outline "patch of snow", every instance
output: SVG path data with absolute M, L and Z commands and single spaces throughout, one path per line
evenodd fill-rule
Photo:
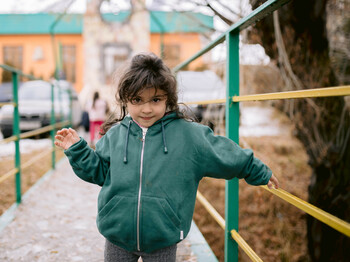
M 249 106 L 242 106 L 241 109 L 241 116 L 240 121 L 241 123 L 239 131 L 240 136 L 249 137 L 273 136 L 286 135 L 289 131 L 288 126 L 281 124 L 279 119 L 274 117 L 275 109 L 271 107 Z
M 21 139 L 20 142 L 20 150 L 21 154 L 26 154 L 31 152 L 37 150 L 47 149 L 51 147 L 52 140 L 48 139 Z M 8 142 L 10 143 L 0 145 L 0 159 L 6 157 L 10 156 L 14 156 L 15 152 L 15 143 L 13 142 Z

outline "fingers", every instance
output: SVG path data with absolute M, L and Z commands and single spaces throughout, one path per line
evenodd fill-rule
M 57 135 L 65 136 L 69 133 L 67 128 L 63 128 L 63 129 L 57 131 Z
M 267 185 L 269 189 L 273 189 L 273 185 L 271 181 L 269 181 Z
M 272 175 L 267 185 L 269 189 L 274 189 L 272 188 L 278 189 L 279 187 L 279 182 L 277 178 L 273 175 Z
M 56 140 L 54 144 L 59 147 L 63 149 L 67 149 L 73 144 L 79 141 L 80 139 L 79 135 L 78 134 L 75 130 L 71 128 L 67 129 L 68 128 L 64 128 L 60 130 L 58 130 L 56 135 L 55 138 Z
M 70 130 L 68 130 L 71 135 L 72 133 L 73 138 L 76 138 L 74 139 L 79 138 L 79 135 L 78 134 L 74 129 L 70 128 L 68 129 Z
M 56 135 L 55 138 L 57 140 L 63 141 L 64 139 L 65 138 L 61 135 Z
M 274 184 L 276 189 L 280 188 L 279 187 L 279 182 L 277 178 L 273 175 L 272 175 L 271 179 L 272 177 L 272 181 Z
M 65 143 L 59 141 L 55 141 L 54 144 L 58 147 L 62 148 L 63 149 L 67 149 L 65 145 Z
M 63 148 L 63 143 L 59 141 L 55 141 L 54 144 L 59 147 Z
M 57 131 L 57 135 L 63 137 L 65 137 L 69 135 L 72 135 L 73 138 L 79 138 L 79 136 L 77 132 L 75 130 L 71 128 L 67 129 L 68 128 L 64 128 L 62 129 Z

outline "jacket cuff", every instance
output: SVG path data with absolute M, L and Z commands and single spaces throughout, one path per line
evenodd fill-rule
M 263 174 L 259 175 L 259 174 L 255 176 L 250 175 L 247 177 L 245 177 L 245 179 L 248 184 L 257 186 L 260 185 L 267 185 L 272 175 L 272 171 L 271 170 L 268 166 L 264 165 L 263 171 L 262 169 Z
M 74 154 L 74 151 L 77 151 L 84 148 L 87 144 L 87 142 L 81 137 L 80 136 L 80 140 L 72 145 L 68 149 L 64 150 L 65 155 L 68 156 L 72 156 L 70 155 Z
M 272 172 L 270 168 L 268 168 L 267 175 L 265 177 L 265 181 L 264 179 L 263 185 L 267 185 L 272 175 Z

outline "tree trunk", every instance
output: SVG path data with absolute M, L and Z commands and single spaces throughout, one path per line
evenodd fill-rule
M 349 6 L 349 0 L 312 0 L 306 1 L 296 0 L 279 9 L 278 21 L 281 26 L 276 28 L 276 15 L 275 20 L 270 16 L 257 24 L 250 34 L 251 41 L 262 43 L 267 53 L 277 64 L 285 81 L 285 86 L 279 91 L 327 87 L 346 83 L 350 73 L 348 59 L 342 60 L 345 66 L 339 67 L 333 58 L 329 42 L 330 33 L 327 29 L 327 2 Z M 296 135 L 304 145 L 309 156 L 309 163 L 313 170 L 312 178 L 309 188 L 309 202 L 318 207 L 346 221 L 350 222 L 350 113 L 343 97 L 288 100 L 275 103 L 276 106 L 285 111 L 295 125 Z M 309 254 L 313 261 L 347 261 L 350 247 L 350 239 L 321 222 L 309 216 L 307 221 Z M 252 6 L 254 10 L 263 1 L 259 1 Z M 276 42 L 279 38 L 278 33 L 279 27 L 282 41 Z M 343 36 L 348 37 L 348 33 L 345 30 Z M 344 22 L 345 25 L 350 24 L 349 20 Z M 339 17 L 340 21 L 345 18 Z M 337 68 L 342 68 L 341 72 Z

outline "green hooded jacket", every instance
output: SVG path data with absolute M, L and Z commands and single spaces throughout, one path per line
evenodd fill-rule
M 98 208 L 97 225 L 101 234 L 112 243 L 130 251 L 151 252 L 174 244 L 186 237 L 189 231 L 193 214 L 198 183 L 205 176 L 224 179 L 243 178 L 251 185 L 263 185 L 267 184 L 272 174 L 271 170 L 258 159 L 253 156 L 253 152 L 248 149 L 242 149 L 235 143 L 227 138 L 214 135 L 211 129 L 203 125 L 178 118 L 174 112 L 165 116 L 149 128 L 143 140 L 142 129 L 129 117 L 125 117 L 123 121 L 111 128 L 97 143 L 95 151 L 91 149 L 83 139 L 73 145 L 65 152 L 77 176 L 86 181 L 102 186 L 98 199 Z

